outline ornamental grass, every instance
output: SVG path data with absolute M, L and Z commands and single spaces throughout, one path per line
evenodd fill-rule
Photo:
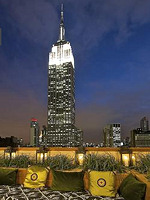
M 149 179 L 147 180 L 150 180 L 150 154 L 140 154 L 138 157 L 134 167 L 133 168 L 140 173 L 145 174 L 147 175 L 145 176 Z
M 85 158 L 83 166 L 85 170 L 89 170 L 104 171 L 115 171 L 121 173 L 125 172 L 126 171 L 126 167 L 123 165 L 118 161 L 116 161 L 115 157 L 109 154 L 101 154 L 103 155 L 97 154 L 89 154 L 91 155 L 87 155 Z
M 55 156 L 51 156 L 47 157 L 47 159 L 41 164 L 45 167 L 48 167 L 52 169 L 59 170 L 64 170 L 73 169 L 77 167 L 77 165 L 75 163 L 73 158 L 70 158 L 64 155 L 57 155 Z
M 30 158 L 29 156 L 25 155 L 19 155 L 21 156 L 16 156 L 16 157 L 11 159 L 7 158 L 0 158 L 0 167 L 7 167 L 22 168 L 26 168 L 30 165 L 34 165 L 35 163 L 36 162 L 31 159 Z

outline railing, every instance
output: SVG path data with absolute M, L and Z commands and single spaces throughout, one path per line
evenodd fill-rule
M 116 159 L 117 160 L 121 162 L 126 166 L 134 165 L 137 160 L 139 155 L 142 154 L 150 154 L 150 147 L 132 147 L 128 148 L 122 147 L 115 148 L 111 147 L 102 147 L 98 148 L 94 147 L 88 147 L 82 148 L 74 147 L 70 148 L 62 147 L 50 147 L 46 148 L 32 147 L 17 147 L 13 148 L 9 147 L 0 147 L 0 157 L 5 158 L 13 159 L 15 157 L 21 155 L 26 155 L 35 160 L 43 162 L 48 156 L 63 155 L 65 155 L 74 159 L 78 159 L 78 162 L 82 164 L 85 155 L 92 154 L 108 154 L 113 155 Z

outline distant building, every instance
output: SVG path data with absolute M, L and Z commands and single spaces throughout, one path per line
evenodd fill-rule
M 40 128 L 39 127 L 38 120 L 34 118 L 31 119 L 30 128 L 30 146 L 39 146 L 39 134 Z
M 83 132 L 75 126 L 75 71 L 74 58 L 71 47 L 70 43 L 65 38 L 65 31 L 63 13 L 63 8 L 61 11 L 61 19 L 59 33 L 59 38 L 55 44 L 53 44 L 51 51 L 49 54 L 48 75 L 48 100 L 47 135 L 47 146 L 61 146 L 68 147 L 81 146 L 83 142 Z
M 140 121 L 140 128 L 135 129 L 131 130 L 131 146 L 136 147 L 150 147 L 150 138 L 149 123 L 147 118 L 145 117 L 143 117 Z
M 143 117 L 140 121 L 140 127 L 143 132 L 149 131 L 149 122 L 147 118 L 145 117 Z
M 98 147 L 96 148 L 100 147 L 103 147 L 103 143 L 97 144 L 93 143 L 83 142 L 83 147 Z
M 117 147 L 121 146 L 121 124 L 117 123 L 118 124 L 110 124 L 105 127 L 104 127 L 103 131 L 104 135 L 104 146 L 109 147 Z
M 39 146 L 45 146 L 46 148 L 47 144 L 47 140 L 46 136 L 47 132 L 47 129 L 45 125 L 43 125 L 42 129 L 39 135 Z
M 135 129 L 131 131 L 131 146 L 136 147 L 150 147 L 150 131 L 146 131 L 142 132 L 141 129 Z
M 13 147 L 17 147 L 19 145 L 18 140 L 16 137 L 12 136 L 11 137 L 1 138 L 0 136 L 0 147 L 7 147 L 8 146 Z
M 130 144 L 130 137 L 126 137 L 123 141 L 123 146 L 128 146 L 129 148 Z
M 18 147 L 23 147 L 24 145 L 24 143 L 23 138 L 20 138 L 16 141 L 18 141 L 17 144 L 18 142 Z

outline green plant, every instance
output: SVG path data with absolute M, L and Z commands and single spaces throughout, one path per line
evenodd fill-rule
M 75 165 L 72 158 L 68 158 L 67 156 L 63 155 L 55 155 L 57 156 L 53 156 L 47 157 L 47 158 L 43 164 L 42 165 L 46 167 L 50 167 L 51 169 L 62 170 L 72 169 L 76 167 L 76 163 Z
M 119 162 L 115 160 L 115 157 L 109 154 L 104 154 L 100 155 L 96 154 L 89 154 L 91 155 L 87 155 L 85 158 L 83 166 L 85 170 L 91 169 L 89 170 L 104 171 L 114 171 L 121 172 L 119 173 L 125 172 L 126 168 Z
M 135 166 L 133 168 L 139 172 L 145 174 L 150 174 L 150 154 L 145 154 L 147 155 L 144 154 L 142 154 L 138 156 Z
M 0 167 L 9 167 L 10 159 L 6 158 L 0 157 Z
M 9 167 L 22 168 L 26 168 L 29 166 L 27 165 L 32 165 L 36 163 L 28 157 L 30 156 L 23 155 L 19 155 L 21 156 L 16 156 L 16 157 L 12 159 L 4 158 L 0 158 L 0 167 Z
M 19 155 L 21 156 L 16 156 L 16 157 L 10 160 L 10 167 L 22 168 L 26 168 L 30 165 L 36 164 L 35 163 L 35 161 L 31 160 L 29 156 L 23 155 Z

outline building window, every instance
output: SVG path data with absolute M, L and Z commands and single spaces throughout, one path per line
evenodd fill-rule
M 69 57 L 70 55 L 70 49 L 66 50 L 64 50 L 64 57 Z

